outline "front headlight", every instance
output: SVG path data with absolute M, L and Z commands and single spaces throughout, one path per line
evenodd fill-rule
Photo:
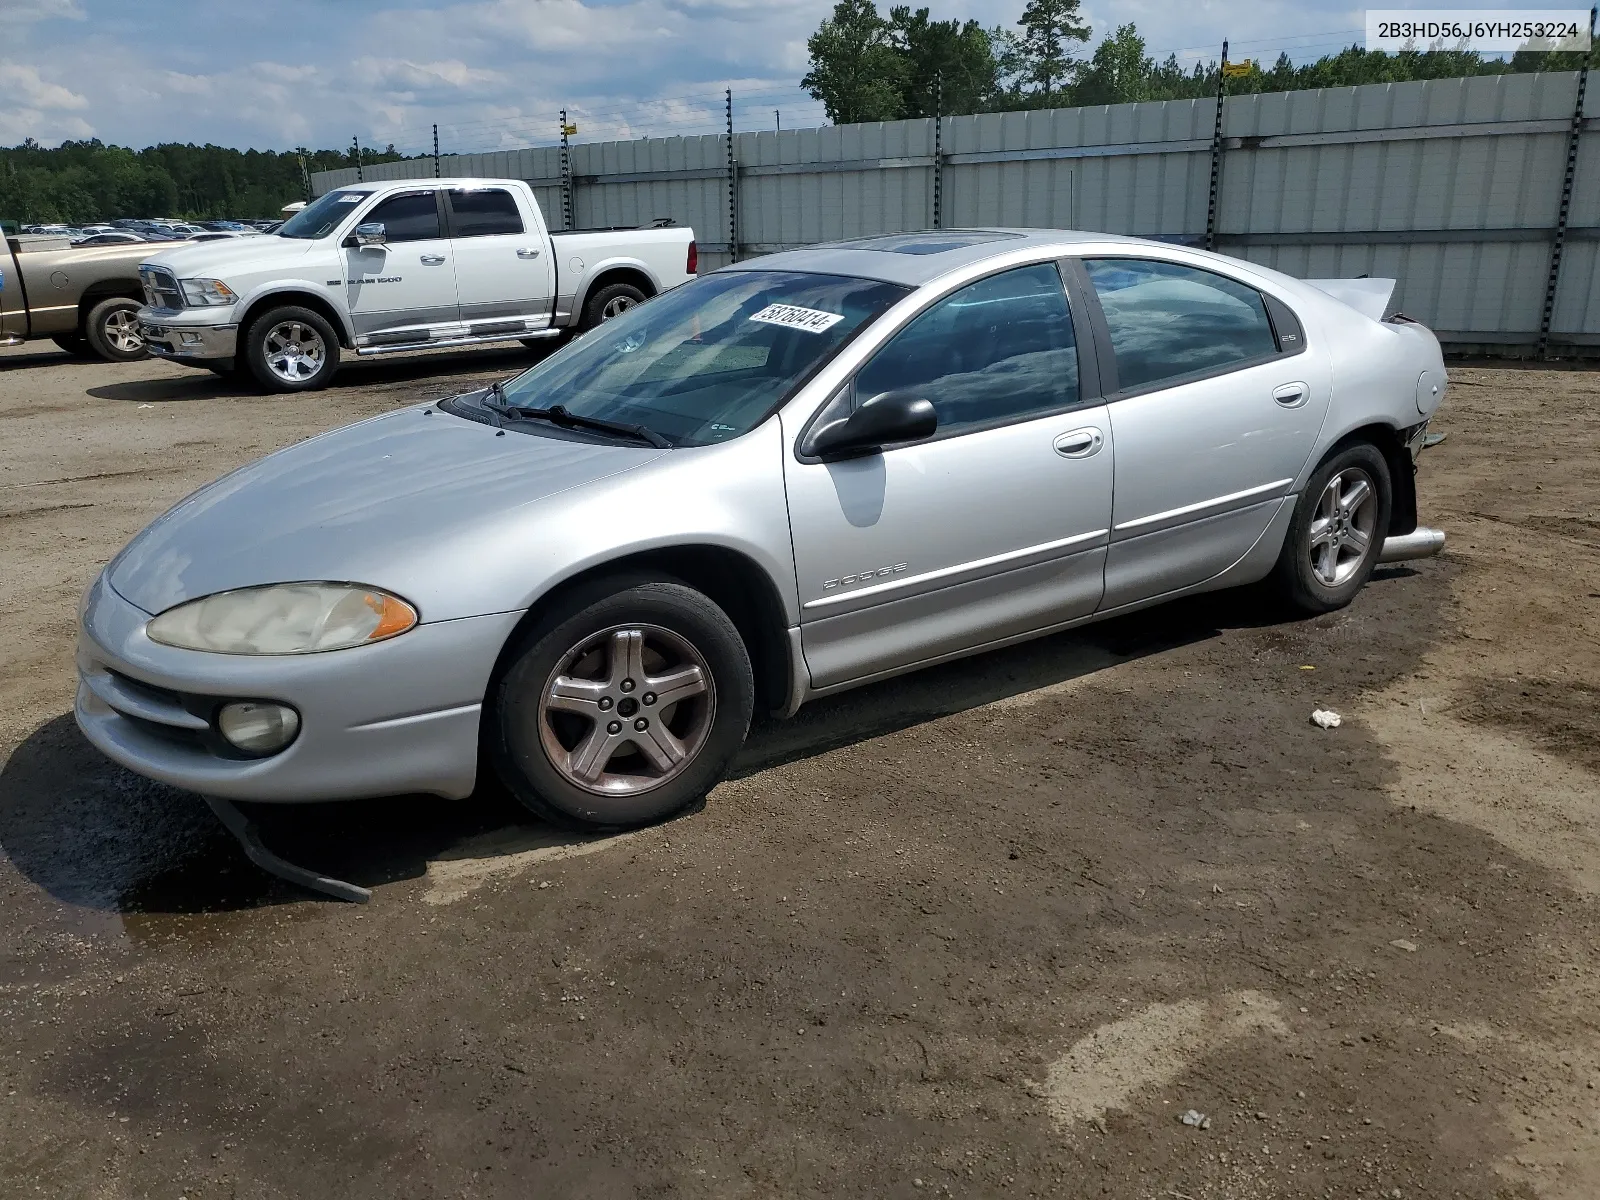
M 417 612 L 402 599 L 378 590 L 349 584 L 308 582 L 262 586 L 220 593 L 173 607 L 150 620 L 145 631 L 152 641 L 179 648 L 220 653 L 248 655 L 307 654 L 348 648 L 394 637 L 417 625 Z
M 181 279 L 180 284 L 186 303 L 192 306 L 212 306 L 231 305 L 237 302 L 238 296 L 221 280 L 207 278 Z

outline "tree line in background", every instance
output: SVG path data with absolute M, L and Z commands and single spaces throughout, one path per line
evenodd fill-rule
M 1117 26 L 1084 58 L 1074 53 L 1088 42 L 1092 30 L 1080 17 L 1079 0 L 1029 0 L 1015 30 L 999 27 L 985 29 L 975 20 L 930 20 L 929 11 L 898 4 L 882 15 L 872 0 L 841 0 L 808 41 L 810 68 L 800 85 L 825 106 L 829 120 L 836 124 L 1025 109 L 1069 107 L 1214 96 L 1218 82 L 1219 61 L 1200 62 L 1185 71 L 1174 54 L 1157 62 L 1133 23 Z M 1486 59 L 1473 52 L 1440 50 L 1390 54 L 1354 46 L 1299 66 L 1282 53 L 1269 68 L 1254 63 L 1247 74 L 1228 79 L 1230 95 L 1517 72 L 1578 70 L 1583 52 L 1517 53 L 1508 60 Z
M 166 143 L 139 150 L 104 144 L 97 140 L 69 142 L 46 149 L 30 138 L 18 147 L 0 148 L 0 217 L 24 223 L 83 223 L 121 218 L 265 218 L 278 216 L 283 205 L 306 197 L 306 173 L 356 165 L 352 151 L 245 151 L 221 146 Z M 361 161 L 368 165 L 401 158 L 392 145 L 379 152 L 363 150 Z

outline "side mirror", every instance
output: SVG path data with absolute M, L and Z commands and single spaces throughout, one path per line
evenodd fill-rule
M 819 458 L 830 460 L 860 456 L 880 452 L 884 446 L 922 440 L 932 436 L 937 430 L 937 416 L 929 400 L 904 391 L 891 391 L 869 398 L 847 417 L 828 423 L 811 437 L 811 451 Z
M 373 246 L 382 246 L 386 244 L 386 230 L 383 222 L 365 222 L 357 226 L 351 238 L 347 239 L 346 244 L 360 247 Z

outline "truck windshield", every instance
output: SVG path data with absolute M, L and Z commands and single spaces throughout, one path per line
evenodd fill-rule
M 341 190 L 325 194 L 287 220 L 277 231 L 277 236 L 306 240 L 317 239 L 328 235 L 352 212 L 354 206 L 371 194 L 371 191 Z
M 910 289 L 862 278 L 766 270 L 717 272 L 691 281 L 605 323 L 503 386 L 507 405 L 546 409 L 558 405 L 578 416 L 642 425 L 680 446 L 705 445 L 737 437 L 758 425 L 790 391 Z

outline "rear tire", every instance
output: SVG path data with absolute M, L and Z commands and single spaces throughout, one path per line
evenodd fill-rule
M 297 305 L 268 309 L 254 320 L 242 336 L 241 355 L 252 376 L 266 391 L 282 393 L 316 390 L 327 386 L 338 369 L 340 348 L 338 338 L 328 321 L 315 311 Z
M 85 318 L 83 334 L 92 352 L 103 360 L 116 363 L 137 361 L 148 357 L 148 349 L 134 316 L 141 306 L 139 302 L 122 297 L 113 297 L 102 301 L 92 307 Z
M 565 827 L 617 831 L 661 821 L 687 808 L 719 782 L 745 738 L 754 708 L 754 678 L 746 647 L 729 617 L 705 595 L 683 584 L 660 579 L 613 576 L 577 588 L 541 615 L 510 653 L 509 664 L 491 687 L 485 731 L 490 759 L 506 788 L 534 814 Z
M 1347 606 L 1367 581 L 1377 563 L 1389 525 L 1392 506 L 1392 480 L 1383 454 L 1371 443 L 1360 442 L 1335 451 L 1315 471 L 1297 501 L 1287 537 L 1275 568 L 1274 581 L 1282 597 L 1297 610 L 1310 614 L 1327 613 Z
M 585 303 L 581 328 L 585 330 L 591 329 L 641 303 L 648 298 L 644 292 L 636 286 L 625 283 L 613 283 L 597 290 L 589 296 Z

